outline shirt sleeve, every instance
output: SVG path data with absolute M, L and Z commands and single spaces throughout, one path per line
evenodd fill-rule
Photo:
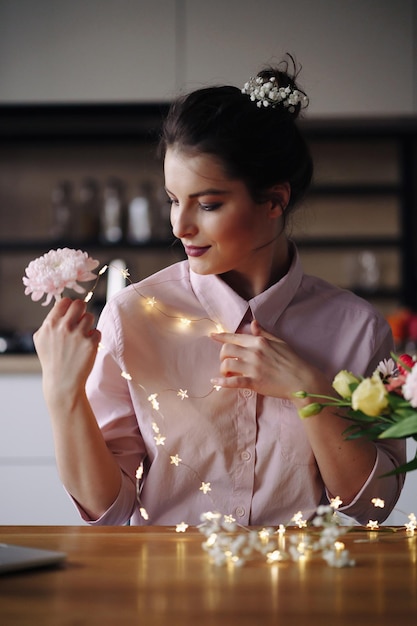
M 111 506 L 99 519 L 91 520 L 75 501 L 83 520 L 92 525 L 121 525 L 127 523 L 137 505 L 136 494 L 136 471 L 146 455 L 146 450 L 132 403 L 128 380 L 122 376 L 123 364 L 119 355 L 118 340 L 118 322 L 110 307 L 106 306 L 99 321 L 98 327 L 102 333 L 101 344 L 93 369 L 88 379 L 86 389 L 88 398 L 97 421 L 107 445 L 121 469 L 122 482 L 118 496 Z
M 371 519 L 381 523 L 387 518 L 393 509 L 399 497 L 405 478 L 404 474 L 395 475 L 387 477 L 383 476 L 397 467 L 400 463 L 405 462 L 406 454 L 406 446 L 404 440 L 387 440 L 385 444 L 377 444 L 377 456 L 373 469 L 362 488 L 350 504 L 346 506 L 341 506 L 338 510 L 352 518 L 360 524 L 367 524 Z M 384 506 L 380 506 L 382 500 Z M 326 496 L 330 499 L 328 492 Z
M 375 444 L 377 452 L 376 460 L 373 469 L 359 492 L 350 504 L 339 508 L 339 511 L 354 519 L 360 524 L 367 524 L 371 519 L 381 523 L 387 518 L 394 508 L 399 497 L 405 480 L 405 474 L 386 476 L 384 475 L 393 471 L 400 465 L 406 462 L 406 442 L 402 440 L 376 440 Z M 376 326 L 373 345 L 374 349 L 365 372 L 365 376 L 371 376 L 382 359 L 387 359 L 394 349 L 392 336 L 389 326 L 383 318 L 378 316 L 376 320 Z M 384 507 L 379 506 L 380 501 L 384 501 Z

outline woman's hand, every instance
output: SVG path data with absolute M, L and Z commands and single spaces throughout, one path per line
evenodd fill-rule
M 34 344 L 42 366 L 45 392 L 52 391 L 59 395 L 60 391 L 71 392 L 76 392 L 85 386 L 86 381 L 94 363 L 100 338 L 100 332 L 94 328 L 94 316 L 87 312 L 86 304 L 82 301 L 63 298 L 55 304 L 34 336 Z
M 329 383 L 322 373 L 317 370 L 300 358 L 287 343 L 273 336 L 262 328 L 257 321 L 252 321 L 251 326 L 252 335 L 228 333 L 212 333 L 212 338 L 223 344 L 220 353 L 220 376 L 212 379 L 212 383 L 227 388 L 248 388 L 266 396 L 285 398 L 294 401 L 294 392 L 304 389 L 328 388 Z

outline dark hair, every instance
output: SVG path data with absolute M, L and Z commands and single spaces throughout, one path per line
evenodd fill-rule
M 264 199 L 266 190 L 276 184 L 288 182 L 291 188 L 290 208 L 298 203 L 309 187 L 313 170 L 312 161 L 307 144 L 296 123 L 301 109 L 300 103 L 290 109 L 280 104 L 274 107 L 259 106 L 238 88 L 231 86 L 214 86 L 200 89 L 178 98 L 171 106 L 164 123 L 160 145 L 163 155 L 168 147 L 174 147 L 186 152 L 211 154 L 219 160 L 228 176 L 245 182 L 252 196 L 256 201 Z M 305 95 L 294 82 L 298 74 L 288 75 L 288 61 L 283 61 L 277 68 L 267 67 L 258 73 L 258 77 L 265 79 L 273 77 L 279 87 L 290 87 Z

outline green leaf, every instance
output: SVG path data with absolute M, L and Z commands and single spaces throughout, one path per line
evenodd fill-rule
M 414 413 L 413 415 L 406 418 L 394 424 L 388 428 L 380 435 L 379 439 L 394 438 L 405 438 L 409 436 L 415 435 L 417 432 L 417 414 Z
M 399 408 L 409 408 L 412 410 L 408 401 L 404 400 L 404 398 L 403 397 L 399 395 L 394 393 L 390 393 L 388 396 L 389 403 L 390 407 L 394 410 L 396 410 Z

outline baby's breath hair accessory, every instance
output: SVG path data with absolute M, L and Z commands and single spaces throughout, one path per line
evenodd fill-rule
M 308 97 L 299 91 L 289 86 L 285 87 L 278 87 L 275 77 L 263 78 L 259 76 L 255 78 L 251 78 L 245 84 L 241 93 L 248 95 L 252 101 L 256 102 L 258 107 L 266 107 L 270 106 L 274 108 L 280 106 L 287 108 L 290 113 L 294 113 L 297 105 L 300 105 L 302 109 L 308 105 Z

